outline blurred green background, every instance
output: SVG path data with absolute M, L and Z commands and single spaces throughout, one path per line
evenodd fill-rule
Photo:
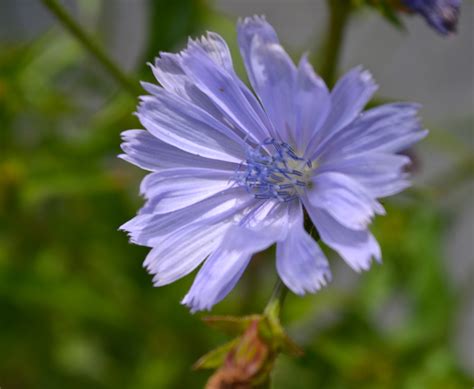
M 191 315 L 179 302 L 192 282 L 192 276 L 161 289 L 152 288 L 151 278 L 140 265 L 148 250 L 129 244 L 125 235 L 116 229 L 135 214 L 142 203 L 137 188 L 144 172 L 118 159 L 121 130 L 140 127 L 132 113 L 138 100 L 123 90 L 74 38 L 64 31 L 37 0 L 0 1 L 0 229 L 0 388 L 5 389 L 42 388 L 202 388 L 209 374 L 190 370 L 195 359 L 229 338 L 204 326 L 199 315 Z M 472 345 L 472 313 L 466 308 L 465 299 L 472 300 L 472 288 L 459 287 L 446 269 L 446 238 L 461 210 L 445 204 L 456 191 L 455 204 L 472 202 L 472 146 L 463 140 L 472 136 L 472 113 L 467 112 L 449 131 L 433 129 L 425 154 L 440 149 L 454 164 L 436 164 L 436 172 L 414 190 L 384 202 L 389 215 L 376 221 L 374 231 L 382 246 L 385 263 L 360 276 L 349 272 L 333 254 L 334 282 L 318 295 L 287 298 L 282 320 L 294 339 L 306 350 L 300 359 L 279 358 L 273 377 L 273 388 L 471 388 L 474 370 L 468 348 Z M 145 63 L 161 52 L 181 49 L 188 36 L 212 29 L 229 40 L 239 72 L 243 74 L 235 43 L 233 5 L 187 0 L 131 1 L 65 1 L 68 10 L 107 50 L 134 79 L 152 80 Z M 236 315 L 262 311 L 276 277 L 271 253 L 256 256 L 235 291 L 212 312 Z M 250 13 L 289 5 L 289 1 L 262 4 L 252 12 L 252 2 L 245 3 Z M 467 285 L 472 285 L 472 250 L 460 253 L 471 256 L 462 265 L 469 273 Z M 422 176 L 427 163 L 423 158 L 415 173 Z M 393 30 L 390 34 L 399 34 L 407 41 L 411 35 Z M 289 45 L 294 57 L 302 53 Z M 377 79 L 383 89 L 385 79 Z

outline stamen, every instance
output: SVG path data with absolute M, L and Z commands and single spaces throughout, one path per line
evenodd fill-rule
M 267 139 L 254 148 L 248 147 L 246 160 L 241 165 L 237 173 L 235 178 L 238 183 L 246 188 L 248 192 L 253 194 L 256 199 L 276 199 L 283 202 L 288 202 L 298 198 L 302 191 L 309 184 L 307 179 L 309 170 L 312 166 L 312 162 L 299 157 L 291 147 L 291 146 L 283 142 L 279 142 L 274 139 Z M 272 153 L 268 151 L 268 147 L 262 146 L 273 146 L 274 152 Z

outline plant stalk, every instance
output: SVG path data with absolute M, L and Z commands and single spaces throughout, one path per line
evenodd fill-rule
M 57 19 L 62 24 L 64 28 L 70 32 L 84 47 L 96 59 L 123 88 L 133 96 L 136 96 L 142 93 L 138 83 L 129 78 L 114 62 L 106 53 L 102 47 L 88 34 L 84 31 L 80 25 L 74 20 L 57 0 L 41 0 L 42 2 Z
M 280 278 L 278 277 L 271 296 L 264 310 L 264 315 L 268 315 L 272 311 L 278 315 L 279 315 L 281 309 L 284 303 L 286 297 L 288 293 L 288 288 L 284 284 Z
M 327 4 L 329 11 L 329 20 L 326 31 L 320 57 L 319 56 L 320 63 L 318 69 L 320 74 L 330 88 L 335 84 L 337 74 L 339 61 L 345 34 L 351 12 L 352 7 L 349 1 L 345 0 L 327 0 Z

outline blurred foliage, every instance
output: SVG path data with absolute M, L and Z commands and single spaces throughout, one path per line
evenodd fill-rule
M 178 303 L 191 283 L 191 277 L 160 289 L 154 289 L 141 263 L 148 250 L 128 244 L 126 236 L 116 228 L 135 214 L 141 202 L 136 193 L 143 172 L 117 159 L 121 130 L 139 126 L 132 114 L 137 102 L 116 87 L 71 37 L 55 28 L 30 42 L 0 47 L 0 348 L 0 387 L 7 389 L 40 388 L 201 388 L 208 375 L 190 370 L 198 357 L 227 339 L 213 332 Z M 300 359 L 279 358 L 274 374 L 274 388 L 467 388 L 473 383 L 460 369 L 450 346 L 456 297 L 448 285 L 440 257 L 441 239 L 447 218 L 431 203 L 422 203 L 407 196 L 387 204 L 388 216 L 379 220 L 374 228 L 384 250 L 384 264 L 359 277 L 356 289 L 347 291 L 331 286 L 315 296 L 300 298 L 291 296 L 284 310 L 283 322 L 306 351 Z M 150 13 L 149 40 L 142 56 L 148 61 L 160 50 L 170 50 L 183 44 L 187 35 L 216 26 L 224 36 L 233 36 L 233 24 L 210 11 L 202 1 L 154 2 Z M 236 291 L 215 309 L 215 313 L 240 314 L 261 311 L 275 277 L 272 255 L 257 255 Z M 394 323 L 387 319 L 386 309 L 396 302 L 405 308 Z M 151 78 L 141 64 L 136 78 Z
M 178 1 L 160 0 L 150 2 L 149 20 L 153 30 L 149 37 L 148 47 L 144 54 L 145 62 L 156 56 L 159 51 L 168 51 L 175 48 L 176 43 L 184 40 L 188 36 L 195 34 L 197 29 L 201 26 L 207 15 L 208 10 L 203 0 L 182 0 Z
M 369 6 L 373 8 L 380 13 L 380 15 L 386 19 L 390 23 L 396 27 L 403 29 L 404 26 L 397 12 L 405 8 L 402 4 L 402 0 L 350 0 L 354 7 L 358 8 L 365 6 Z

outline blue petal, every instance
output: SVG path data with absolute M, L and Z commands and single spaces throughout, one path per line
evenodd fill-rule
M 192 224 L 185 227 L 168 235 L 161 240 L 160 244 L 151 250 L 145 260 L 144 265 L 150 273 L 156 275 L 153 279 L 155 286 L 160 286 L 168 284 L 190 273 L 216 249 L 220 243 L 230 224 L 222 222 L 217 224 L 205 225 Z
M 160 140 L 145 130 L 128 130 L 121 133 L 123 140 L 121 147 L 125 154 L 118 155 L 119 157 L 143 169 L 153 171 L 161 171 L 164 169 L 189 166 L 204 168 L 213 168 L 221 170 L 227 170 L 234 173 L 238 166 L 238 164 L 204 158 L 197 155 L 185 152 Z
M 276 132 L 273 136 L 278 136 L 278 140 L 287 141 L 294 137 L 296 112 L 298 108 L 295 104 L 294 93 L 296 86 L 297 70 L 291 59 L 279 43 L 275 33 L 271 26 L 262 18 L 245 18 L 238 26 L 238 38 L 243 58 L 251 84 L 259 97 L 271 121 Z
M 216 119 L 225 123 L 225 117 L 212 101 L 209 97 L 208 97 L 196 87 L 185 73 L 182 67 L 182 59 L 180 54 L 160 53 L 160 57 L 156 58 L 154 66 L 150 66 L 156 78 L 165 89 L 178 95 L 190 101 L 210 114 Z M 203 37 L 198 41 L 189 40 L 189 46 L 198 45 L 202 47 L 207 54 L 219 65 L 224 67 L 229 71 L 233 72 L 232 65 L 232 61 L 229 50 L 224 40 L 218 34 L 208 33 L 207 38 Z M 155 94 L 150 85 L 145 83 L 144 86 L 150 93 Z
M 417 116 L 419 106 L 414 104 L 402 103 L 395 103 L 381 106 L 365 112 L 356 120 L 342 131 L 327 139 L 319 148 L 320 151 L 316 152 L 317 158 L 321 161 L 335 160 L 349 156 L 365 153 L 397 153 L 406 149 L 427 135 L 427 131 L 421 130 L 419 120 Z
M 233 288 L 240 278 L 254 253 L 264 250 L 274 242 L 270 236 L 238 227 L 231 227 L 224 237 L 220 246 L 211 255 L 205 262 L 203 266 L 199 271 L 191 288 L 182 301 L 182 303 L 190 308 L 192 312 L 206 309 L 210 310 L 212 306 L 222 300 Z
M 329 92 L 323 80 L 315 74 L 313 69 L 308 60 L 305 54 L 300 61 L 298 69 L 295 95 L 296 117 L 296 143 L 298 150 L 304 151 L 310 139 L 314 136 L 326 119 L 331 107 Z
M 230 51 L 225 41 L 221 36 L 216 33 L 208 32 L 206 37 L 202 37 L 198 40 L 193 43 L 201 47 L 207 54 L 217 65 L 222 67 L 230 73 L 234 72 L 232 60 L 231 56 Z
M 155 77 L 162 82 L 160 82 L 165 90 L 186 100 L 200 108 L 209 114 L 216 120 L 226 125 L 228 125 L 225 121 L 224 115 L 222 113 L 209 98 L 194 85 L 190 81 L 181 68 L 181 58 L 174 54 L 163 53 L 161 57 L 156 60 L 156 66 L 162 69 L 167 69 L 162 63 L 166 63 L 172 60 L 179 68 L 181 73 L 178 75 L 165 73 L 167 77 L 171 80 L 175 79 L 180 81 L 170 81 L 167 84 L 157 73 L 157 68 L 152 67 Z M 147 82 L 142 82 L 141 84 L 146 91 L 152 95 L 161 95 L 161 87 Z
M 365 188 L 355 180 L 343 174 L 334 172 L 323 172 L 314 176 L 312 183 L 312 188 L 306 191 L 309 202 L 312 206 L 325 210 L 340 223 L 348 228 L 356 230 L 365 230 L 376 213 L 383 214 L 384 212 L 383 208 Z
M 229 188 L 236 184 L 231 181 L 232 172 L 213 169 L 193 168 L 184 168 L 168 169 L 164 171 L 153 173 L 145 177 L 141 185 L 141 192 L 147 199 L 158 197 L 161 199 L 156 205 L 154 209 L 154 213 L 165 213 L 174 211 L 191 205 L 212 196 Z
M 244 190 L 240 188 L 232 188 L 194 204 L 176 211 L 162 214 L 156 213 L 152 207 L 148 207 L 147 212 L 138 215 L 120 227 L 120 229 L 128 232 L 132 242 L 145 246 L 152 247 L 162 242 L 162 237 L 180 229 L 189 224 L 198 222 L 203 225 L 217 223 L 226 219 L 230 219 L 236 214 L 255 202 L 255 199 Z M 160 198 L 155 205 L 159 204 Z
M 357 117 L 376 91 L 377 87 L 370 73 L 360 67 L 356 67 L 344 75 L 337 83 L 331 93 L 331 110 L 325 122 L 320 131 L 318 131 L 309 144 L 306 153 L 307 156 L 314 160 L 316 148 L 326 137 L 333 136 L 353 121 Z
M 190 81 L 182 67 L 182 59 L 180 54 L 174 54 L 173 53 L 160 53 L 160 57 L 156 58 L 154 66 L 152 66 L 152 70 L 156 78 L 164 88 L 168 90 L 184 96 L 187 94 L 187 88 Z M 209 31 L 206 35 L 197 40 L 189 39 L 188 46 L 182 53 L 186 52 L 191 46 L 200 46 L 209 58 L 219 66 L 223 67 L 227 72 L 234 72 L 231 55 L 228 47 L 224 39 L 217 34 Z
M 271 25 L 267 22 L 263 16 L 255 16 L 251 17 L 247 17 L 239 21 L 237 28 L 238 42 L 244 62 L 249 72 L 249 77 L 253 78 L 252 72 L 252 67 L 250 66 L 251 48 L 254 37 L 258 36 L 264 43 L 275 44 L 279 44 L 277 34 Z
M 340 172 L 354 179 L 359 183 L 363 185 L 370 195 L 377 198 L 393 195 L 400 192 L 410 186 L 410 182 L 404 168 L 411 162 L 408 157 L 401 155 L 374 153 L 365 153 L 358 155 L 351 156 L 338 160 L 338 159 L 322 164 L 318 169 L 319 172 Z
M 371 259 L 374 257 L 377 261 L 381 261 L 381 253 L 379 245 L 371 233 L 366 230 L 353 230 L 345 227 L 333 218 L 328 212 L 305 203 L 305 207 L 318 231 L 323 242 L 340 254 L 347 264 L 357 271 L 366 270 L 370 269 Z
M 239 226 L 257 233 L 261 236 L 269 236 L 275 241 L 280 241 L 285 239 L 289 226 L 288 228 L 291 219 L 290 208 L 291 205 L 298 202 L 297 200 L 290 203 L 281 202 L 276 200 L 267 200 L 265 201 L 257 200 L 255 205 L 239 222 Z
M 279 276 L 288 288 L 298 295 L 302 295 L 307 292 L 314 293 L 331 280 L 331 275 L 328 262 L 320 247 L 304 229 L 303 224 L 303 213 L 300 204 L 297 204 L 291 223 L 289 232 L 287 238 L 283 241 L 277 243 L 276 259 L 277 259 L 276 265 Z
M 226 43 L 218 34 L 208 32 L 206 36 L 196 40 L 189 40 L 188 47 L 179 54 L 161 53 L 152 69 L 155 76 L 165 89 L 186 99 L 203 109 L 219 121 L 232 128 L 234 132 L 239 134 L 243 137 L 248 136 L 259 141 L 269 136 L 265 129 L 262 139 L 262 134 L 258 127 L 244 128 L 227 115 L 228 110 L 219 108 L 214 101 L 196 86 L 193 78 L 188 76 L 183 68 L 183 57 L 193 56 L 196 52 L 204 56 L 230 77 L 242 93 L 245 103 L 249 105 L 253 114 L 258 118 L 265 128 L 271 126 L 265 113 L 253 94 L 237 76 L 233 68 L 231 55 Z M 154 95 L 158 87 L 144 82 L 145 89 Z
M 264 117 L 263 111 L 255 99 L 243 84 L 234 73 L 230 73 L 222 67 L 217 65 L 199 46 L 192 46 L 187 51 L 182 54 L 182 65 L 184 70 L 189 78 L 202 92 L 206 94 L 223 113 L 232 125 L 240 129 L 258 143 L 269 137 L 269 133 L 265 121 L 261 119 Z
M 265 127 L 270 127 L 268 119 L 265 113 L 253 94 L 247 87 L 238 77 L 233 68 L 232 60 L 229 49 L 224 39 L 217 34 L 212 32 L 208 32 L 206 37 L 202 37 L 198 40 L 190 43 L 189 47 L 193 45 L 198 46 L 198 52 L 201 47 L 213 62 L 224 69 L 234 80 L 239 87 L 246 99 Z M 224 116 L 224 122 L 226 119 L 225 111 L 220 114 Z M 251 127 L 249 131 L 254 131 Z
M 160 57 L 156 58 L 154 65 L 150 65 L 154 75 L 158 82 L 167 90 L 175 93 L 183 97 L 187 96 L 186 91 L 187 77 L 182 69 L 179 55 L 168 53 L 160 53 Z
M 239 163 L 245 158 L 244 142 L 240 139 L 228 128 L 200 108 L 173 94 L 163 89 L 154 96 L 144 96 L 138 110 L 138 116 L 142 124 L 155 136 L 165 142 L 190 153 L 213 159 Z

